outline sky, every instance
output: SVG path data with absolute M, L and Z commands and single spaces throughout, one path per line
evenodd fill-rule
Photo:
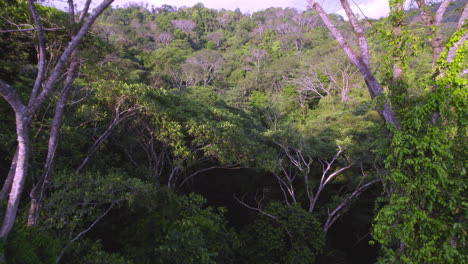
M 138 3 L 149 3 L 149 5 L 160 6 L 164 4 L 180 7 L 185 6 L 190 7 L 199 2 L 203 3 L 206 8 L 222 9 L 221 8 L 232 10 L 239 8 L 244 13 L 251 13 L 271 7 L 295 8 L 299 10 L 303 10 L 307 9 L 308 5 L 306 0 L 115 0 L 113 6 L 120 6 L 122 7 L 129 3 L 135 2 Z M 389 11 L 388 0 L 350 0 L 350 4 L 357 3 L 366 17 L 373 18 L 379 18 L 387 15 Z M 339 0 L 320 0 L 328 13 L 337 13 L 344 16 L 344 12 L 340 9 Z M 355 8 L 354 8 L 357 13 L 362 12 Z M 98 0 L 94 0 L 94 2 L 99 2 Z
M 136 0 L 138 1 L 147 2 L 151 5 L 159 6 L 166 4 L 179 7 L 184 6 L 192 6 L 197 3 L 201 2 L 206 6 L 204 7 L 219 9 L 223 8 L 225 9 L 232 10 L 239 8 L 244 13 L 249 12 L 251 13 L 271 7 L 286 7 L 295 8 L 299 10 L 306 10 L 308 6 L 307 0 Z M 388 0 L 350 0 L 351 5 L 357 3 L 366 17 L 373 18 L 379 18 L 388 15 L 389 9 L 388 4 Z M 340 14 L 344 16 L 345 14 L 343 10 L 341 10 L 338 0 L 319 0 L 328 12 Z M 115 0 L 114 5 L 123 6 L 130 2 L 127 0 Z M 360 12 L 356 7 L 355 12 Z

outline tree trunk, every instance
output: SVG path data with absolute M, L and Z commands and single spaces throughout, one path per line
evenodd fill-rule
M 27 173 L 30 150 L 29 133 L 31 118 L 22 114 L 16 114 L 17 137 L 18 143 L 18 151 L 17 164 L 13 181 L 5 214 L 3 224 L 0 231 L 0 239 L 6 239 L 14 224 L 17 212 Z
M 352 13 L 348 9 L 347 13 L 352 25 L 354 31 L 359 39 L 359 47 L 360 55 L 352 48 L 338 29 L 332 22 L 321 6 L 315 0 L 308 0 L 312 8 L 317 11 L 317 12 L 322 19 L 324 23 L 338 42 L 349 58 L 358 69 L 364 78 L 369 91 L 370 95 L 373 100 L 378 100 L 377 109 L 378 112 L 387 123 L 393 125 L 400 130 L 400 126 L 393 110 L 385 97 L 384 93 L 382 88 L 370 69 L 367 42 L 360 26 L 356 21 L 356 19 Z M 349 7 L 347 1 L 341 0 L 342 4 L 346 11 Z
M 18 153 L 18 149 L 16 149 L 15 152 L 13 159 L 10 166 L 9 172 L 6 179 L 4 184 L 0 192 L 0 200 L 6 201 L 8 199 L 8 195 L 11 189 L 12 184 L 16 169 L 17 163 Z

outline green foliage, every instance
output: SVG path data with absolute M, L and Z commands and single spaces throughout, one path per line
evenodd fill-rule
M 317 218 L 301 208 L 297 205 L 287 206 L 277 202 L 273 202 L 264 210 L 272 216 L 259 215 L 254 224 L 247 229 L 243 235 L 246 242 L 242 249 L 242 255 L 244 256 L 246 263 L 304 263 L 314 263 L 316 258 L 323 250 L 325 243 L 325 238 L 320 223 Z
M 389 203 L 382 208 L 377 216 L 374 231 L 376 240 L 383 244 L 384 256 L 381 263 L 466 263 L 467 259 L 464 247 L 466 243 L 466 227 L 463 220 L 467 211 L 466 157 L 463 153 L 467 148 L 467 112 L 468 106 L 467 79 L 459 77 L 462 69 L 466 69 L 467 43 L 462 44 L 452 62 L 447 62 L 448 51 L 467 30 L 466 25 L 449 40 L 446 50 L 438 61 L 437 78 L 430 83 L 434 89 L 426 93 L 421 102 L 404 116 L 401 131 L 394 131 L 391 151 L 386 163 L 392 170 L 386 179 L 393 190 L 390 194 Z
M 51 186 L 52 191 L 44 206 L 43 225 L 51 229 L 63 230 L 63 229 L 78 233 L 82 230 L 86 229 L 89 224 L 105 214 L 111 208 L 116 208 L 124 206 L 131 206 L 138 194 L 152 188 L 139 180 L 134 178 L 130 178 L 122 172 L 112 170 L 106 173 L 88 172 L 81 174 L 66 172 L 58 173 L 54 177 Z
M 237 241 L 236 233 L 228 227 L 224 209 L 206 206 L 206 199 L 198 195 L 192 194 L 183 196 L 164 189 L 152 195 L 150 200 L 135 206 L 136 211 L 131 212 L 137 220 L 130 223 L 126 226 L 121 239 L 123 251 L 136 263 L 228 263 L 232 260 Z
M 205 209 L 206 200 L 200 196 L 196 195 L 189 195 L 181 199 L 181 205 L 180 218 L 171 224 L 161 244 L 158 249 L 161 255 L 161 263 L 219 263 L 219 261 L 227 261 L 232 253 L 232 244 L 236 237 L 232 230 L 226 228 L 226 221 L 223 215 L 225 211 L 221 209 L 215 210 L 209 207 Z
M 72 250 L 70 250 L 61 263 L 80 264 L 132 264 L 135 263 L 116 253 L 110 253 L 104 250 L 100 241 L 84 240 L 77 242 L 74 246 Z
M 13 263 L 53 263 L 68 242 L 97 221 L 94 227 L 67 248 L 62 263 L 313 263 L 324 253 L 326 241 L 322 223 L 327 210 L 343 201 L 343 193 L 356 185 L 360 174 L 374 175 L 373 168 L 380 168 L 384 152 L 387 156 L 386 189 L 393 192 L 380 212 L 374 229 L 375 239 L 383 245 L 382 263 L 463 263 L 462 246 L 466 244 L 463 218 L 466 213 L 466 158 L 466 77 L 459 77 L 461 69 L 466 69 L 466 44 L 451 64 L 445 63 L 448 53 L 443 54 L 436 73 L 444 72 L 432 81 L 429 74 L 431 57 L 425 36 L 426 30 L 392 7 L 394 15 L 386 22 L 373 21 L 374 26 L 370 31 L 370 46 L 380 77 L 401 120 L 402 131 L 394 131 L 391 139 L 382 124 L 358 74 L 314 14 L 290 9 L 272 8 L 249 16 L 236 11 L 207 9 L 202 4 L 180 9 L 171 6 L 153 7 L 131 4 L 125 8 L 109 8 L 93 27 L 94 34 L 86 38 L 80 50 L 81 69 L 68 104 L 55 166 L 57 170 L 46 193 L 40 224 L 37 229 L 16 229 L 5 246 L 8 258 Z M 281 191 L 270 173 L 280 171 L 278 160 L 291 170 L 297 169 L 287 162 L 278 144 L 299 150 L 314 162 L 311 167 L 311 187 L 315 187 L 322 171 L 320 161 L 331 160 L 340 146 L 344 151 L 334 166 L 355 163 L 324 190 L 313 215 L 300 208 L 307 202 L 303 182 L 296 181 L 298 203 L 288 207 L 281 203 Z M 36 52 L 34 31 L 0 34 L 0 79 L 14 85 L 22 97 L 29 93 L 36 74 Z M 271 203 L 264 210 L 273 217 L 245 213 L 238 231 L 232 230 L 229 222 L 237 217 L 225 209 L 208 206 L 219 202 L 197 185 L 226 184 L 227 171 L 211 167 L 244 167 L 231 173 L 244 189 L 264 188 Z M 48 121 L 52 115 L 53 105 L 39 111 L 33 126 L 33 157 L 29 167 L 33 175 L 41 173 L 47 142 Z M 6 175 L 15 144 L 14 116 L 6 103 L 0 103 L 0 157 L 0 173 Z M 26 1 L 0 1 L 1 15 L 20 24 L 32 24 Z M 224 61 L 204 87 L 199 86 L 205 73 L 187 59 L 206 54 L 207 50 Z M 66 13 L 38 5 L 45 27 L 67 27 Z M 48 58 L 53 59 L 64 43 L 67 30 L 47 31 L 47 38 L 56 45 L 48 47 Z M 72 172 L 84 159 L 95 142 L 110 126 L 110 130 L 81 174 Z M 312 83 L 330 90 L 314 94 L 297 82 L 302 76 L 317 77 Z M 197 25 L 193 32 L 184 32 L 173 27 L 172 20 L 192 19 Z M 396 85 L 392 83 L 393 65 L 399 61 L 404 71 L 402 80 Z M 367 222 L 358 220 L 348 233 L 367 232 Z M 252 50 L 265 50 L 268 54 L 260 62 L 253 60 Z M 338 27 L 349 30 L 341 16 L 332 16 Z M 156 38 L 162 33 L 169 33 L 172 39 L 166 43 Z M 223 42 L 214 42 L 212 32 L 222 33 Z M 295 32 L 282 32 L 277 28 L 285 23 Z M 12 25 L 1 18 L 0 29 L 9 29 Z M 402 25 L 401 35 L 395 39 L 393 28 Z M 461 30 L 448 44 L 453 45 L 464 34 Z M 431 126 L 433 112 L 439 115 L 437 125 Z M 344 96 L 341 89 L 345 83 L 350 90 Z M 188 194 L 193 191 L 208 196 L 208 201 L 200 195 Z M 328 252 L 338 252 L 331 243 Z M 172 190 L 160 187 L 167 184 Z
M 20 227 L 14 229 L 10 236 L 8 238 L 5 249 L 5 255 L 8 262 L 12 264 L 22 264 L 26 263 L 35 264 L 44 264 L 55 263 L 56 257 L 60 251 L 61 247 L 60 240 L 48 231 L 41 230 L 36 228 L 30 228 Z
M 253 153 L 263 147 L 268 154 L 268 149 L 262 143 L 260 129 L 248 115 L 225 105 L 218 99 L 217 95 L 206 89 L 199 87 L 187 90 L 184 94 L 170 94 L 154 97 L 154 101 L 149 102 L 145 106 L 147 113 L 150 117 L 158 139 L 172 146 L 175 156 L 190 163 L 196 158 L 197 152 L 191 151 L 199 149 L 204 156 L 216 158 L 222 164 L 236 163 L 249 164 Z

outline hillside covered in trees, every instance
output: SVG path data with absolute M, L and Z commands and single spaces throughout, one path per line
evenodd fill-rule
M 271 8 L 251 14 L 228 10 L 213 10 L 196 3 L 193 7 L 153 6 L 132 3 L 124 7 L 110 7 L 111 0 L 90 7 L 86 0 L 83 10 L 75 10 L 73 0 L 66 12 L 28 0 L 0 0 L 0 210 L 3 223 L 0 230 L 0 263 L 20 264 L 61 263 L 75 264 L 240 263 L 338 264 L 343 263 L 467 263 L 466 244 L 467 187 L 468 59 L 468 1 L 417 1 L 405 11 L 402 0 L 390 0 L 390 17 L 381 20 L 363 19 L 358 21 L 345 0 L 341 1 L 348 17 L 325 13 L 317 2 L 310 0 L 310 9 L 301 12 L 293 8 Z

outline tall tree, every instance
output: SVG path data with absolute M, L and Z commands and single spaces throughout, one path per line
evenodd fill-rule
M 349 19 L 349 21 L 355 34 L 358 39 L 358 51 L 354 50 L 342 34 L 334 24 L 320 4 L 312 0 L 308 0 L 312 8 L 317 11 L 321 18 L 332 34 L 339 43 L 341 47 L 349 58 L 358 69 L 364 78 L 370 94 L 371 98 L 379 102 L 377 110 L 387 123 L 398 128 L 400 127 L 394 111 L 385 97 L 383 88 L 372 72 L 369 62 L 369 52 L 368 43 L 363 29 L 359 23 L 349 4 L 346 0 L 341 0 L 341 3 Z
M 69 60 L 77 50 L 78 46 L 96 19 L 114 0 L 105 0 L 95 8 L 94 12 L 83 21 L 76 33 L 71 39 L 58 60 L 52 65 L 48 65 L 47 45 L 45 32 L 42 23 L 35 1 L 28 0 L 29 7 L 35 26 L 35 31 L 38 41 L 38 69 L 34 84 L 29 95 L 29 100 L 27 104 L 22 101 L 16 88 L 0 79 L 0 93 L 5 100 L 9 103 L 15 114 L 17 139 L 18 143 L 16 166 L 4 219 L 0 232 L 0 239 L 6 239 L 12 228 L 16 218 L 21 195 L 23 191 L 28 168 L 28 164 L 30 157 L 30 138 L 29 133 L 34 116 L 46 100 L 50 98 L 61 78 L 63 73 L 69 66 Z M 87 0 L 82 14 L 87 14 L 90 6 L 91 0 Z M 73 0 L 69 0 L 69 6 L 74 6 Z

